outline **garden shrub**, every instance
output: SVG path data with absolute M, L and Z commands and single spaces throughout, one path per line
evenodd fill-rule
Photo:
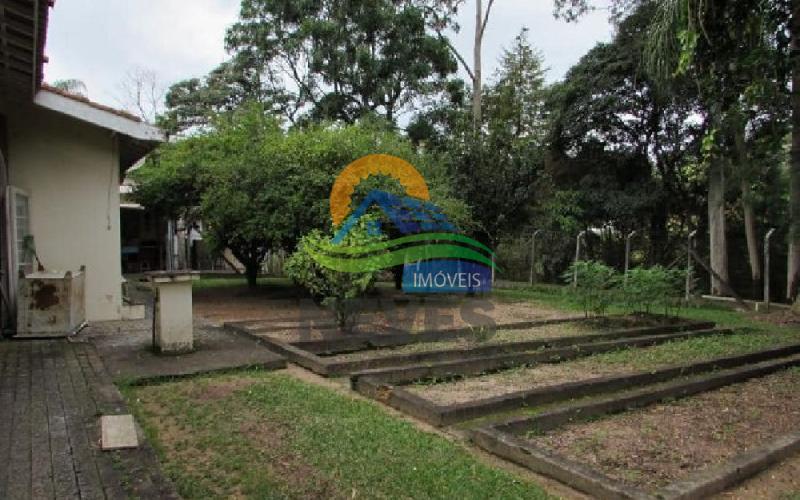
M 629 270 L 627 276 L 623 281 L 623 286 L 622 290 L 625 303 L 630 310 L 649 313 L 656 310 L 663 310 L 665 315 L 676 314 L 682 303 L 682 295 L 685 276 L 685 271 L 665 268 L 659 264 L 649 268 L 640 267 Z
M 576 272 L 578 277 L 576 288 L 573 290 L 583 309 L 586 317 L 592 314 L 604 316 L 608 307 L 614 300 L 618 294 L 619 275 L 614 269 L 599 262 L 593 261 L 578 261 L 573 263 L 563 276 L 564 280 L 571 284 Z
M 321 230 L 313 230 L 300 239 L 296 251 L 287 258 L 284 269 L 287 276 L 297 284 L 307 289 L 315 300 L 330 308 L 334 312 L 337 324 L 343 329 L 351 329 L 360 310 L 358 299 L 372 287 L 381 271 L 357 273 L 336 271 L 320 265 L 312 256 L 312 249 L 331 245 L 332 236 L 324 234 Z M 383 240 L 381 235 L 370 234 L 367 227 L 370 222 L 366 216 L 351 229 L 339 246 L 349 246 L 356 247 Z

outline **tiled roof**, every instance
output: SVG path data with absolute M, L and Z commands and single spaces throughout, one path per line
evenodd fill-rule
M 128 112 L 107 106 L 94 102 L 84 96 L 73 94 L 47 84 L 43 83 L 40 88 L 49 92 L 55 93 L 64 97 L 78 101 L 100 110 L 105 111 L 130 120 L 138 122 L 142 122 L 141 118 Z

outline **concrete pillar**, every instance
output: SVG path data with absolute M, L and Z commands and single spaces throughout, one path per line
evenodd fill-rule
M 198 277 L 190 273 L 168 272 L 160 271 L 147 274 L 151 282 L 155 296 L 153 346 L 157 352 L 168 354 L 176 354 L 188 352 L 193 350 L 192 297 L 192 281 Z

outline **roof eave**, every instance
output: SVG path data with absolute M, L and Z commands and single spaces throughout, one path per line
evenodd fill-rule
M 157 127 L 147 123 L 131 119 L 93 106 L 83 101 L 72 99 L 46 89 L 41 89 L 35 94 L 34 103 L 38 106 L 62 114 L 66 115 L 81 121 L 125 135 L 136 141 L 158 143 L 163 142 L 167 139 L 165 133 Z

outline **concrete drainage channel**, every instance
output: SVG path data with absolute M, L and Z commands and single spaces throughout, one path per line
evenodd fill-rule
M 470 431 L 470 438 L 480 447 L 501 457 L 524 466 L 534 471 L 554 478 L 566 484 L 599 498 L 649 498 L 700 499 L 726 489 L 800 450 L 800 433 L 796 432 L 782 436 L 710 469 L 691 474 L 656 491 L 643 491 L 626 485 L 594 469 L 568 459 L 547 449 L 535 445 L 521 438 L 525 433 L 551 431 L 564 425 L 651 405 L 668 400 L 686 397 L 773 373 L 800 365 L 800 355 L 794 354 L 789 356 L 740 367 L 723 370 L 705 375 L 625 392 L 601 399 L 575 403 L 553 409 L 532 417 L 515 418 L 489 424 Z M 761 356 L 780 356 L 800 350 L 800 344 L 761 352 Z M 725 358 L 729 364 L 734 358 Z
M 468 328 L 415 333 L 393 332 L 378 334 L 361 334 L 331 339 L 286 341 L 273 337 L 268 332 L 252 331 L 246 324 L 226 323 L 225 327 L 232 331 L 250 336 L 295 363 L 323 376 L 343 376 L 366 370 L 400 370 L 410 379 L 495 370 L 548 360 L 568 359 L 625 347 L 652 345 L 672 340 L 726 332 L 722 330 L 712 330 L 714 324 L 707 322 L 683 322 L 677 324 L 616 330 L 607 332 L 477 346 L 381 356 L 350 360 L 328 359 L 335 355 L 361 352 L 372 353 L 383 349 L 424 343 L 471 338 L 476 335 L 475 330 Z M 516 330 L 583 321 L 575 317 L 553 320 L 529 321 L 497 325 L 496 330 Z M 420 370 L 429 371 L 430 375 L 420 374 Z

